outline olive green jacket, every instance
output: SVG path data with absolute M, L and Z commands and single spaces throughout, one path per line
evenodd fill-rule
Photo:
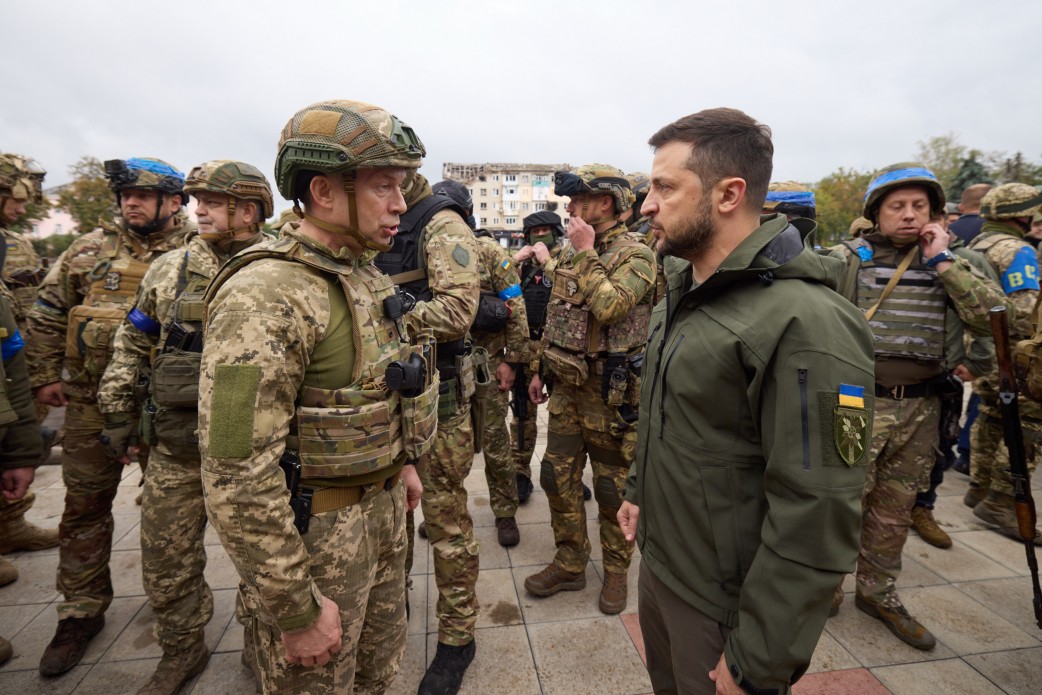
M 3 348 L 3 366 L 0 372 L 0 423 L 0 470 L 5 470 L 38 465 L 42 455 L 42 443 L 34 403 L 32 398 L 24 350 L 21 346 L 23 338 L 18 330 L 10 296 L 5 292 L 0 294 L 0 325 Z
M 732 629 L 725 644 L 726 662 L 737 683 L 783 694 L 806 670 L 825 623 L 832 595 L 845 574 L 855 570 L 861 526 L 861 504 L 872 418 L 873 368 L 872 337 L 861 313 L 835 291 L 844 266 L 840 261 L 815 254 L 807 240 L 813 238 L 814 222 L 771 215 L 722 262 L 718 270 L 702 284 L 694 287 L 688 263 L 667 257 L 668 294 L 653 312 L 643 373 L 636 450 L 625 498 L 640 507 L 637 538 L 645 565 L 659 580 L 696 609 Z M 862 407 L 841 407 L 838 396 L 841 385 L 864 389 Z

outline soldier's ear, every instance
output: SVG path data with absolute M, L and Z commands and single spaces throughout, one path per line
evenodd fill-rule
M 309 184 L 310 203 L 317 208 L 332 209 L 335 196 L 335 192 L 338 186 L 339 182 L 334 181 L 332 176 L 321 174 L 313 177 Z
M 253 224 L 259 222 L 259 207 L 257 203 L 253 201 L 247 201 L 242 205 L 243 215 L 243 222 L 247 225 Z

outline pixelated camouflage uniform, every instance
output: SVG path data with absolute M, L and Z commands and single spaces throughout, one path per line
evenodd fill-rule
M 169 230 L 142 237 L 125 229 L 119 220 L 79 237 L 61 256 L 41 285 L 37 301 L 28 315 L 27 355 L 34 389 L 60 380 L 67 400 L 61 466 L 67 491 L 61 524 L 57 588 L 66 598 L 58 608 L 59 619 L 95 617 L 105 612 L 113 597 L 109 565 L 113 531 L 112 502 L 124 469 L 122 465 L 109 459 L 98 438 L 105 423 L 96 400 L 98 384 L 113 350 L 111 337 L 132 307 L 145 267 L 164 253 L 182 245 L 187 234 L 196 228 L 181 210 L 174 217 Z M 63 366 L 69 376 L 62 381 Z
M 881 359 L 879 343 L 890 335 L 880 316 L 870 322 L 877 344 L 875 411 L 867 477 L 863 501 L 863 523 L 857 571 L 857 592 L 874 603 L 891 608 L 901 606 L 894 587 L 901 568 L 901 555 L 911 524 L 911 513 L 918 491 L 926 486 L 934 458 L 933 449 L 937 442 L 940 408 L 938 396 L 893 398 L 890 394 L 904 384 L 917 384 L 943 374 L 943 360 Z M 919 250 L 914 250 L 917 256 L 908 271 L 935 275 L 944 291 L 947 305 L 953 307 L 969 333 L 979 336 L 990 335 L 988 313 L 991 307 L 1005 302 L 1001 289 L 964 259 L 958 257 L 945 272 L 937 274 L 925 266 Z M 871 259 L 877 267 L 895 268 L 911 247 L 897 248 L 876 229 L 859 239 L 837 246 L 831 251 L 848 262 L 842 293 L 863 311 L 868 308 L 866 299 L 859 296 L 857 276 L 863 265 L 852 247 L 872 249 Z M 939 329 L 937 350 L 943 356 L 944 334 L 951 329 L 943 312 L 934 318 L 927 315 Z M 879 308 L 902 307 L 901 282 Z M 900 336 L 893 341 L 914 348 L 911 338 Z
M 538 356 L 532 361 L 532 374 L 542 369 L 554 382 L 547 407 L 549 415 L 547 446 L 541 465 L 540 484 L 547 495 L 557 551 L 553 562 L 569 573 L 583 573 L 591 553 L 581 486 L 587 453 L 593 465 L 593 492 L 599 508 L 600 536 L 605 571 L 626 574 L 634 547 L 624 539 L 616 517 L 636 447 L 636 417 L 628 424 L 621 419 L 618 406 L 607 405 L 603 393 L 605 355 L 593 353 L 577 355 L 587 363 L 588 377 L 579 387 L 565 382 L 551 369 L 545 352 L 557 344 L 552 332 L 553 312 L 561 291 L 581 291 L 591 324 L 586 340 L 603 327 L 631 324 L 635 333 L 641 333 L 640 346 L 632 351 L 643 352 L 656 276 L 654 255 L 640 236 L 628 232 L 625 225 L 620 222 L 595 237 L 594 249 L 578 252 L 569 245 L 556 260 L 546 263 L 553 275 L 554 291 Z M 575 273 L 575 282 L 563 278 L 564 273 Z M 630 404 L 636 413 L 636 392 Z
M 984 255 L 999 275 L 1015 311 L 1010 317 L 1010 340 L 1013 345 L 1033 335 L 1033 312 L 1039 297 L 1038 263 L 1034 248 L 1024 238 L 1023 231 L 1013 224 L 995 220 L 985 220 L 979 235 L 970 242 L 969 248 Z M 978 487 L 1011 496 L 1013 492 L 1008 451 L 1004 443 L 1001 416 L 998 402 L 999 382 L 998 369 L 996 364 L 990 372 L 974 380 L 973 389 L 981 398 L 980 413 L 971 430 L 971 482 Z M 1042 443 L 1042 404 L 1021 393 L 1017 400 L 1025 442 L 1025 453 L 1029 474 L 1034 471 Z M 1025 254 L 1034 262 L 1023 263 Z M 1022 277 L 1025 272 L 1035 277 Z
M 383 311 L 382 300 L 393 293 L 393 284 L 372 265 L 373 251 L 358 259 L 346 248 L 336 252 L 298 231 L 295 224 L 283 228 L 281 239 L 261 242 L 227 264 L 210 286 L 200 384 L 199 421 L 203 490 L 207 514 L 240 576 L 265 693 L 291 693 L 384 692 L 397 671 L 405 648 L 405 494 L 398 475 L 408 450 L 403 428 L 404 399 L 386 390 L 382 376 L 389 361 L 406 358 L 410 345 Z M 324 668 L 288 664 L 280 634 L 310 627 L 319 617 L 324 596 L 338 604 L 343 631 L 341 649 Z M 301 489 L 315 490 L 309 530 L 302 536 L 295 527 L 286 477 L 278 464 L 287 446 L 300 450 Z M 435 382 L 428 391 L 430 422 L 433 430 Z
M 489 487 L 490 505 L 496 518 L 507 518 L 515 515 L 518 504 L 517 480 L 507 420 L 509 391 L 499 391 L 495 371 L 500 362 L 516 365 L 525 365 L 529 362 L 528 350 L 529 334 L 525 304 L 520 292 L 520 281 L 517 270 L 505 249 L 489 235 L 475 238 L 478 255 L 477 267 L 479 272 L 481 292 L 495 294 L 506 301 L 511 313 L 504 329 L 500 332 L 472 330 L 474 345 L 484 348 L 489 354 L 489 371 L 492 377 L 487 385 L 478 385 L 476 397 L 485 399 L 485 428 L 483 446 L 486 479 Z
M 438 641 L 449 646 L 462 646 L 472 642 L 479 608 L 476 592 L 479 547 L 473 533 L 473 523 L 467 507 L 467 493 L 464 484 L 473 464 L 473 432 L 469 399 L 459 400 L 460 385 L 443 377 L 436 438 L 429 459 L 417 466 L 423 486 L 422 511 L 433 553 L 435 579 L 439 594 L 435 610 L 439 622 Z M 476 241 L 472 231 L 460 215 L 452 210 L 439 210 L 421 232 L 423 236 L 423 253 L 431 299 L 417 302 L 406 318 L 410 329 L 431 329 L 438 344 L 465 338 L 476 314 L 480 291 Z M 432 194 L 430 186 L 423 176 L 416 173 L 406 187 L 404 197 L 410 208 Z M 456 412 L 449 412 L 451 400 L 456 402 Z
M 166 653 L 175 654 L 203 638 L 203 631 L 213 614 L 212 593 L 203 576 L 206 560 L 203 539 L 206 522 L 200 473 L 200 459 L 196 431 L 197 403 L 174 410 L 163 408 L 154 414 L 154 437 L 144 478 L 141 526 L 142 571 L 145 591 L 156 617 L 155 636 Z M 149 389 L 152 404 L 162 400 L 156 392 L 155 359 L 166 344 L 173 322 L 201 324 L 203 291 L 222 263 L 235 252 L 262 240 L 261 233 L 222 250 L 192 233 L 183 249 L 176 249 L 158 258 L 147 270 L 137 296 L 134 318 L 121 324 L 114 339 L 114 353 L 99 387 L 98 402 L 102 414 L 125 413 L 135 417 L 141 405 L 134 391 L 140 374 L 153 373 Z
M 520 422 L 516 416 L 512 416 L 510 424 L 511 447 L 516 473 L 531 479 L 531 463 L 538 434 L 536 405 L 528 402 L 528 418 L 523 422 L 524 446 L 521 446 Z M 522 292 L 532 283 L 541 283 L 548 288 L 552 287 L 552 277 L 543 266 L 539 265 L 534 256 L 520 264 L 520 273 Z M 540 323 L 539 332 L 530 331 L 529 353 L 534 354 L 538 352 L 542 327 Z M 563 247 L 560 243 L 555 243 L 548 250 L 552 261 L 560 255 Z M 527 383 L 532 376 L 526 363 L 524 376 Z M 526 303 L 526 310 L 529 320 L 533 320 L 532 312 L 528 312 Z M 545 323 L 545 310 L 544 308 L 542 323 Z

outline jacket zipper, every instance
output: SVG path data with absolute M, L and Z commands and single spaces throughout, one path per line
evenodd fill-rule
M 807 382 L 808 370 L 802 367 L 798 372 L 802 429 L 803 465 L 803 470 L 810 470 L 810 442 L 809 419 L 808 389 Z
M 662 381 L 663 387 L 660 395 L 660 422 L 659 439 L 662 439 L 664 430 L 664 404 L 666 395 L 665 382 L 667 376 L 669 363 L 670 363 L 685 335 L 682 332 L 670 352 L 662 369 Z

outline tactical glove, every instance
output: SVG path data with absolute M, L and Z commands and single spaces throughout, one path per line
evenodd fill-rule
M 127 455 L 128 447 L 137 443 L 137 427 L 133 415 L 129 413 L 106 413 L 105 418 L 105 425 L 99 437 L 108 457 L 114 462 Z

